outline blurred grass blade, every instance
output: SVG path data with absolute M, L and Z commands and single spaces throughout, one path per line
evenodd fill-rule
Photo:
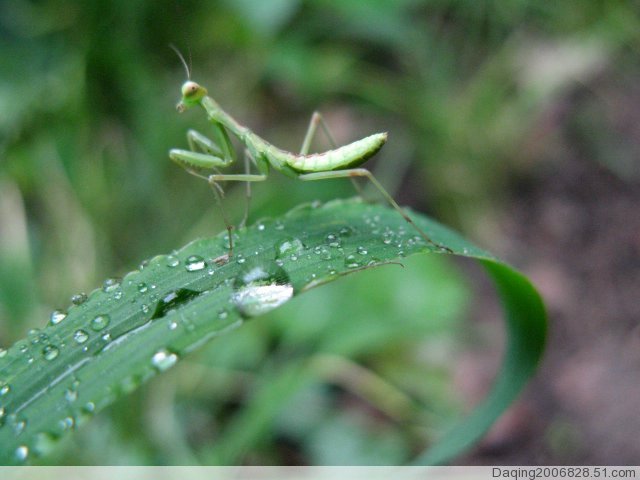
M 236 255 L 227 263 L 223 263 L 228 244 L 224 235 L 198 240 L 169 255 L 155 257 L 121 279 L 110 279 L 88 296 L 77 295 L 68 311 L 54 314 L 45 329 L 30 332 L 28 337 L 0 354 L 0 464 L 18 464 L 44 454 L 56 439 L 150 378 L 174 365 L 181 357 L 207 341 L 241 325 L 244 320 L 266 313 L 306 290 L 363 268 L 387 263 L 415 253 L 432 251 L 396 212 L 385 207 L 352 200 L 331 202 L 321 207 L 306 204 L 280 218 L 265 220 L 236 234 Z M 413 218 L 435 240 L 451 248 L 456 254 L 479 259 L 494 279 L 507 313 L 509 346 L 502 372 L 490 397 L 470 417 L 417 460 L 421 463 L 442 463 L 454 457 L 478 439 L 514 399 L 534 371 L 544 345 L 546 319 L 541 299 L 526 278 L 449 230 L 417 214 Z
M 430 465 L 439 465 L 445 463 L 472 445 L 486 432 L 514 400 L 533 374 L 544 349 L 546 334 L 546 313 L 539 294 L 524 276 L 506 265 L 493 260 L 484 259 L 480 261 L 496 283 L 505 312 L 508 335 L 508 344 L 501 370 L 492 390 L 484 402 L 475 409 L 472 414 L 449 431 L 432 447 L 415 460 L 415 464 Z

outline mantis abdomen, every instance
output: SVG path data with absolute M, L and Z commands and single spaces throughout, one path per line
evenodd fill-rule
M 356 167 L 377 153 L 387 140 L 387 132 L 374 134 L 339 148 L 320 153 L 305 155 L 295 155 L 285 151 L 287 158 L 283 159 L 290 168 L 300 173 L 309 173 L 323 171 L 342 170 Z

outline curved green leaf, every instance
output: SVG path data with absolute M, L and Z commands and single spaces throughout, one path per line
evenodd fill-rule
M 323 206 L 307 205 L 295 209 L 279 219 L 265 220 L 235 234 L 235 255 L 227 262 L 227 235 L 194 241 L 173 254 L 154 257 L 120 280 L 111 279 L 87 297 L 79 296 L 65 315 L 53 315 L 48 325 L 0 354 L 0 463 L 21 463 L 44 453 L 55 440 L 148 379 L 172 366 L 183 356 L 209 340 L 241 325 L 243 321 L 271 310 L 299 293 L 357 270 L 383 264 L 420 252 L 433 251 L 394 210 L 353 200 L 332 202 Z M 540 297 L 525 277 L 444 227 L 416 213 L 413 219 L 435 240 L 449 247 L 455 254 L 479 259 L 495 281 L 506 312 L 509 343 L 502 370 L 490 396 L 475 412 L 416 460 L 421 464 L 445 463 L 477 440 L 515 398 L 534 371 L 544 346 L 546 317 Z

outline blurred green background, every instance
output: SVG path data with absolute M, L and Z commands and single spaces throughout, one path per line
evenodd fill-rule
M 168 160 L 169 148 L 186 148 L 186 129 L 208 130 L 200 110 L 178 115 L 174 109 L 186 73 L 169 44 L 174 44 L 192 59 L 193 75 L 235 117 L 283 149 L 299 150 L 312 111 L 321 110 L 340 144 L 377 131 L 389 131 L 389 142 L 370 166 L 400 202 L 430 213 L 531 274 L 545 294 L 556 322 L 547 363 L 530 391 L 480 447 L 459 461 L 466 463 L 624 463 L 640 452 L 627 444 L 631 407 L 603 425 L 586 421 L 614 403 L 597 396 L 599 381 L 575 373 L 595 363 L 605 375 L 621 338 L 634 339 L 630 351 L 640 346 L 635 305 L 616 289 L 603 312 L 578 309 L 581 299 L 606 292 L 620 265 L 637 265 L 640 245 L 632 211 L 638 200 L 640 25 L 638 2 L 582 0 L 539 2 L 531 0 L 334 0 L 104 1 L 81 2 L 4 0 L 0 5 L 0 346 L 8 346 L 30 329 L 44 326 L 50 310 L 67 306 L 70 295 L 98 287 L 106 277 L 123 275 L 144 259 L 224 229 L 210 189 Z M 407 261 L 406 268 L 365 272 L 310 293 L 200 350 L 171 371 L 116 404 L 68 439 L 46 463 L 89 464 L 395 464 L 405 462 L 482 396 L 495 370 L 502 339 L 499 311 L 481 275 L 470 265 L 428 258 Z M 299 203 L 354 195 L 349 181 L 299 183 L 276 174 L 255 188 L 250 219 L 281 214 Z M 244 207 L 242 189 L 228 189 L 226 207 L 239 220 Z M 640 284 L 632 269 L 620 284 L 632 293 Z M 619 384 L 631 399 L 640 397 L 623 374 Z M 596 397 L 581 410 L 574 408 L 581 391 Z M 633 373 L 640 363 L 633 355 L 622 363 Z M 604 349 L 602 331 L 616 332 Z M 302 365 L 309 373 L 300 380 L 294 372 Z M 327 149 L 326 139 L 317 139 L 316 150 Z

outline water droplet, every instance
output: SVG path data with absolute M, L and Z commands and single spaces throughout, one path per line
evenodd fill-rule
M 180 264 L 180 260 L 177 257 L 173 255 L 170 255 L 166 257 L 166 265 L 171 268 L 178 266 Z
M 263 314 L 283 304 L 293 296 L 293 287 L 286 272 L 274 262 L 263 265 L 256 265 L 246 269 L 234 282 L 235 291 L 231 298 L 232 302 L 243 316 L 251 317 Z
M 0 382 L 0 396 L 3 396 L 8 394 L 11 390 L 11 388 L 9 384 Z
M 150 311 L 150 307 L 148 305 L 144 304 L 142 305 L 141 306 L 141 311 L 146 314 L 147 313 Z
M 169 321 L 168 327 L 170 330 L 174 330 L 178 327 L 178 323 L 175 321 L 171 321 L 170 323 Z
M 54 360 L 54 359 L 58 357 L 59 353 L 59 349 L 56 346 L 52 345 L 48 345 L 43 348 L 42 353 L 44 358 L 48 361 Z
M 29 450 L 27 446 L 23 445 L 17 448 L 15 452 L 15 456 L 18 461 L 23 462 L 27 459 L 29 454 Z
M 72 389 L 68 389 L 65 393 L 65 398 L 67 401 L 71 403 L 76 401 L 78 397 L 78 393 L 77 391 Z
M 355 229 L 349 226 L 343 226 L 339 231 L 340 236 L 345 237 L 347 237 L 351 236 L 355 233 Z
M 284 225 L 280 220 L 276 221 L 274 228 L 279 231 L 284 229 Z
M 82 407 L 82 411 L 85 413 L 90 414 L 94 412 L 96 408 L 95 404 L 92 402 L 88 402 Z
M 228 317 L 228 311 L 224 309 L 223 309 L 218 312 L 218 318 L 222 320 Z
M 108 326 L 110 322 L 110 317 L 106 314 L 96 316 L 90 323 L 90 328 L 95 331 L 99 331 L 102 330 Z
M 264 231 L 265 229 L 265 225 L 261 223 L 257 225 L 257 229 L 260 231 Z
M 246 261 L 246 259 L 240 254 L 239 253 L 236 257 L 236 260 L 238 264 L 244 264 Z
M 2 425 L 1 421 L 6 414 L 6 410 L 4 406 L 3 406 L 1 407 L 0 408 L 0 426 L 2 426 Z
M 176 354 L 165 349 L 161 349 L 153 355 L 151 360 L 152 364 L 156 369 L 160 371 L 164 371 L 176 364 L 178 357 Z
M 151 319 L 155 319 L 163 317 L 181 305 L 187 303 L 201 294 L 200 292 L 189 289 L 177 289 L 179 290 L 172 291 L 166 294 L 157 304 Z
M 327 246 L 321 245 L 320 246 L 316 246 L 313 250 L 315 254 L 320 256 L 323 260 L 327 260 L 331 259 L 332 255 L 331 256 L 331 251 Z
M 202 270 L 206 267 L 206 263 L 204 259 L 197 255 L 191 255 L 186 259 L 185 266 L 186 270 L 190 272 Z
M 359 246 L 358 246 L 356 250 L 358 254 L 363 255 L 367 255 L 368 252 L 365 247 Z
M 51 313 L 50 318 L 50 324 L 53 325 L 59 324 L 61 322 L 65 319 L 67 315 L 66 312 L 64 312 L 60 310 L 55 310 Z
M 326 236 L 326 238 L 327 244 L 331 247 L 335 248 L 340 247 L 340 241 L 336 234 L 331 233 Z
M 76 331 L 75 330 L 73 337 L 73 338 L 77 343 L 81 344 L 87 341 L 89 337 L 88 333 L 84 330 L 80 329 Z
M 361 262 L 360 261 L 355 255 L 351 254 L 345 257 L 345 266 L 348 268 L 356 268 L 362 266 Z
M 3 348 L 0 348 L 0 358 L 2 358 L 6 356 L 7 354 L 7 350 Z
M 69 416 L 61 420 L 60 420 L 59 424 L 61 429 L 64 430 L 69 430 L 73 429 L 75 425 L 75 421 L 73 417 Z
M 300 239 L 294 237 L 290 237 L 283 240 L 277 243 L 275 247 L 276 249 L 276 258 L 283 258 L 287 256 L 294 256 L 304 249 L 304 245 Z
M 40 341 L 39 335 L 40 331 L 37 329 L 32 329 L 27 332 L 28 337 L 33 345 L 38 344 Z
M 78 293 L 80 294 L 73 295 L 71 298 L 71 302 L 75 305 L 80 305 L 84 303 L 87 299 L 88 298 L 86 294 L 84 293 Z
M 146 283 L 142 282 L 137 285 L 137 289 L 139 293 L 144 293 L 148 291 L 148 287 L 147 287 Z
M 119 288 L 121 283 L 121 279 L 116 277 L 106 279 L 103 283 L 103 285 L 102 290 L 107 293 L 111 292 Z
M 17 436 L 21 435 L 24 431 L 26 427 L 27 424 L 25 420 L 18 420 L 16 419 L 14 424 L 13 425 L 13 431 L 16 436 Z

